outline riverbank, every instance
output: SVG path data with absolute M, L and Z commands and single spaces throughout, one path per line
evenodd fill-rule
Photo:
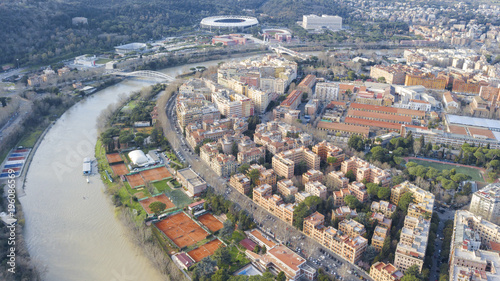
M 144 224 L 148 215 L 142 209 L 135 194 L 131 194 L 131 187 L 123 182 L 119 176 L 109 177 L 115 173 L 111 168 L 108 162 L 106 150 L 101 140 L 101 136 L 98 136 L 95 147 L 95 156 L 97 164 L 99 177 L 105 186 L 105 191 L 115 207 L 116 216 L 125 228 L 127 232 L 127 238 L 131 240 L 137 247 L 141 249 L 143 254 L 152 264 L 157 270 L 161 272 L 166 279 L 175 280 L 186 280 L 187 275 L 182 272 L 175 264 L 170 257 L 166 248 L 162 242 L 161 237 L 155 234 L 153 226 Z M 131 101 L 138 102 L 139 93 L 115 106 L 114 112 L 107 112 L 105 121 L 103 116 L 99 122 L 104 122 L 110 127 L 115 124 L 110 124 L 111 120 L 114 120 L 117 114 L 122 112 L 123 108 L 128 105 Z M 152 196 L 148 189 L 142 188 L 141 194 Z M 156 94 L 153 93 L 147 100 L 153 99 Z

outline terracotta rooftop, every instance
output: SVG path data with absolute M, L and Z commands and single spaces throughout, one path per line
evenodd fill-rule
M 280 245 L 273 248 L 268 251 L 268 253 L 269 253 L 284 264 L 291 269 L 295 271 L 299 271 L 299 266 L 306 262 L 306 260 L 295 253 L 288 248 L 284 246 Z
M 392 114 L 390 114 L 375 112 L 357 110 L 349 109 L 347 115 L 353 117 L 360 117 L 364 119 L 367 118 L 372 118 L 376 119 L 392 121 L 396 122 L 411 123 L 412 119 L 411 117 L 407 116 L 400 116 Z
M 319 121 L 317 127 L 317 128 L 331 130 L 336 130 L 348 132 L 352 133 L 356 133 L 366 135 L 370 134 L 369 133 L 369 128 L 366 127 L 349 125 L 344 123 L 331 122 L 323 121 Z
M 454 134 L 467 135 L 468 135 L 465 127 L 458 126 L 454 125 L 450 125 L 449 128 L 450 132 Z
M 401 129 L 401 124 L 387 122 L 371 120 L 362 119 L 360 118 L 346 117 L 345 120 L 345 124 L 363 125 L 361 126 L 378 127 L 398 131 Z
M 390 113 L 399 115 L 403 115 L 416 116 L 423 117 L 425 116 L 425 112 L 417 110 L 415 110 L 400 108 L 373 105 L 356 103 L 351 103 L 350 108 L 369 111 L 375 111 L 385 113 Z
M 255 229 L 250 232 L 250 234 L 251 234 L 257 239 L 264 244 L 271 248 L 275 246 L 276 246 L 276 244 L 268 239 L 264 237 L 260 231 L 256 229 Z

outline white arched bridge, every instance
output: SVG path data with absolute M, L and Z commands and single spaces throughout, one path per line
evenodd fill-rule
M 270 49 L 274 51 L 278 54 L 283 54 L 283 53 L 291 55 L 291 56 L 299 58 L 305 60 L 310 57 L 309 56 L 309 55 L 302 54 L 300 53 L 289 49 L 278 45 L 279 46 L 269 46 Z
M 136 77 L 149 78 L 160 79 L 164 81 L 168 81 L 170 82 L 175 80 L 175 78 L 169 75 L 160 72 L 148 70 L 139 70 L 141 71 L 127 72 L 116 72 L 112 74 L 120 76 Z

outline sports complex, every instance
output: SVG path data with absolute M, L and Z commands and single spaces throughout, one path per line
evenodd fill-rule
M 202 28 L 210 29 L 211 32 L 212 29 L 225 30 L 237 30 L 242 31 L 249 28 L 259 25 L 258 19 L 254 17 L 242 16 L 233 16 L 227 15 L 225 16 L 215 16 L 209 17 L 202 19 L 200 24 Z

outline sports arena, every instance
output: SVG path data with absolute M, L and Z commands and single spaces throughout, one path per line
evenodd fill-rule
M 202 19 L 200 24 L 202 28 L 211 29 L 209 30 L 216 29 L 239 30 L 241 31 L 258 25 L 259 23 L 256 17 L 240 16 L 213 16 Z

